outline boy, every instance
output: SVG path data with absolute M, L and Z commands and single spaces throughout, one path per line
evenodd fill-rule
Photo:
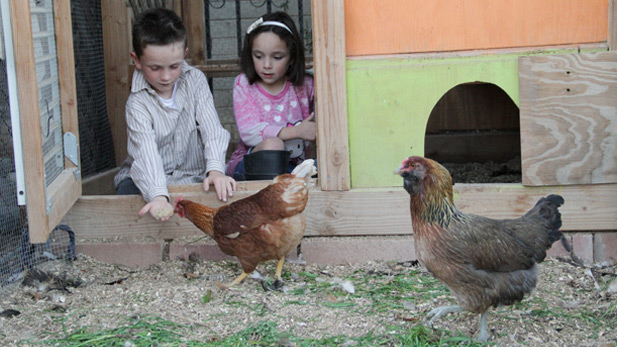
M 132 31 L 133 41 L 133 50 L 130 54 L 135 66 L 130 94 L 126 106 L 126 115 L 128 139 L 128 155 L 115 179 L 117 194 L 141 194 L 147 203 L 139 212 L 140 217 L 149 212 L 156 220 L 166 221 L 174 214 L 167 188 L 167 184 L 185 184 L 203 181 L 203 189 L 207 192 L 212 183 L 220 200 L 225 201 L 236 188 L 236 180 L 225 175 L 225 156 L 230 136 L 229 132 L 221 126 L 206 78 L 202 72 L 188 65 L 184 60 L 188 50 L 186 30 L 180 18 L 171 10 L 159 8 L 145 11 L 136 18 Z

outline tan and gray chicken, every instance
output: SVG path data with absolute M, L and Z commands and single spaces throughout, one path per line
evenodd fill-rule
M 279 260 L 276 270 L 277 285 L 282 284 L 281 274 L 285 256 L 299 245 L 306 227 L 306 218 L 303 212 L 306 206 L 311 178 L 316 172 L 313 159 L 307 159 L 296 167 L 291 174 L 283 174 L 274 178 L 273 183 L 253 195 L 217 208 L 208 207 L 202 204 L 179 198 L 174 211 L 181 217 L 186 217 L 197 227 L 216 241 L 219 247 L 224 253 L 237 257 L 244 272 L 228 285 L 221 285 L 226 288 L 238 284 L 257 268 L 259 263 L 269 260 Z
M 404 187 L 411 197 L 410 207 L 416 254 L 421 263 L 438 279 L 448 287 L 456 298 L 458 305 L 437 307 L 428 313 L 429 326 L 442 315 L 465 310 L 480 314 L 480 325 L 477 337 L 478 341 L 487 341 L 489 337 L 486 321 L 486 313 L 491 306 L 510 305 L 520 301 L 535 288 L 537 281 L 537 264 L 543 261 L 552 244 L 563 237 L 559 229 L 562 224 L 558 207 L 565 203 L 560 195 L 549 195 L 539 200 L 536 205 L 520 218 L 497 220 L 459 211 L 453 203 L 452 180 L 448 171 L 440 164 L 430 159 L 416 156 L 407 158 L 395 173 L 403 177 Z

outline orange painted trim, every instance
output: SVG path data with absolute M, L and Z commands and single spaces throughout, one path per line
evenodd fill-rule
M 467 0 L 463 1 L 441 0 L 389 0 L 385 1 L 365 0 L 345 1 L 345 16 L 346 50 L 348 56 L 414 53 L 543 46 L 606 42 L 608 34 L 608 0 Z

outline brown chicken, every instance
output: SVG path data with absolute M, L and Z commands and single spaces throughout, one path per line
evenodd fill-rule
M 437 307 L 428 313 L 430 327 L 437 318 L 445 314 L 465 310 L 480 314 L 480 325 L 477 339 L 485 342 L 489 338 L 486 322 L 486 312 L 491 306 L 510 305 L 520 301 L 533 290 L 537 282 L 537 264 L 543 261 L 550 246 L 563 236 L 559 229 L 562 224 L 558 208 L 564 201 L 560 195 L 550 195 L 539 200 L 535 206 L 520 218 L 497 220 L 461 212 L 454 206 L 451 175 L 443 166 L 432 160 L 420 157 L 408 157 L 395 173 L 403 177 L 404 187 L 411 196 L 410 206 L 416 253 L 420 261 L 432 274 L 449 288 L 456 298 L 458 305 Z
M 290 251 L 298 246 L 303 236 L 306 225 L 306 218 L 304 212 L 308 199 L 308 190 L 311 178 L 316 172 L 313 160 L 308 159 L 296 167 L 291 174 L 283 174 L 274 178 L 273 183 L 251 196 L 217 208 L 213 208 L 179 197 L 174 211 L 181 217 L 186 217 L 196 226 L 215 240 L 223 252 L 238 258 L 244 272 L 231 283 L 222 287 L 228 288 L 239 283 L 255 270 L 259 263 L 269 260 L 279 260 L 276 270 L 277 286 L 282 283 L 281 275 L 285 257 Z

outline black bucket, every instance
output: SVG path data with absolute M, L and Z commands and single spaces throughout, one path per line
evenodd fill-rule
M 244 155 L 245 175 L 246 180 L 270 180 L 279 175 L 287 172 L 287 169 L 289 164 L 290 154 L 288 151 L 272 150 L 263 150 Z

